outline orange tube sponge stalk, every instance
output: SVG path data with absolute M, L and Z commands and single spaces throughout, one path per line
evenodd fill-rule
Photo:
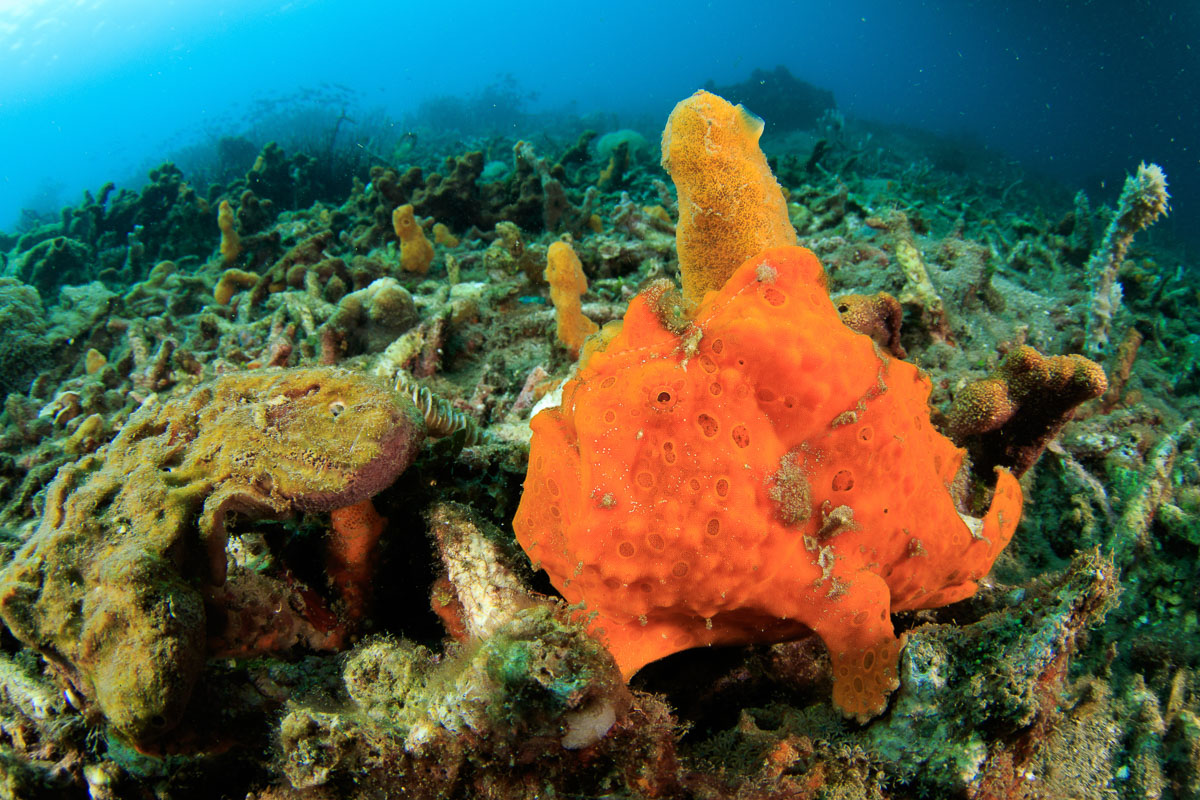
M 234 212 L 228 200 L 222 200 L 219 206 L 218 215 L 218 226 L 221 232 L 220 252 L 225 263 L 235 262 L 241 251 L 240 239 L 234 227 Z
M 893 631 L 889 613 L 945 605 L 969 597 L 1011 537 L 1022 512 L 1021 488 L 1011 473 L 1000 469 L 991 507 L 981 520 L 962 516 L 952 494 L 965 455 L 930 423 L 929 379 L 911 364 L 884 355 L 869 338 L 844 326 L 826 290 L 824 271 L 813 253 L 795 246 L 768 250 L 743 264 L 718 292 L 709 293 L 686 324 L 662 317 L 671 306 L 649 290 L 632 300 L 622 327 L 606 348 L 595 350 L 563 389 L 562 404 L 534 417 L 529 469 L 514 526 L 519 542 L 569 602 L 595 613 L 591 628 L 607 643 L 626 677 L 666 654 L 706 645 L 785 641 L 815 630 L 831 652 L 836 706 L 862 721 L 880 712 L 898 681 L 898 659 L 903 641 Z
M 386 527 L 387 520 L 378 514 L 371 500 L 367 498 L 357 503 L 331 511 L 331 533 L 327 546 L 327 573 L 343 601 L 345 618 L 351 622 L 358 622 L 366 613 L 379 538 Z
M 424 275 L 428 273 L 434 254 L 433 248 L 415 218 L 413 205 L 407 204 L 397 207 L 393 212 L 393 225 L 395 232 L 401 243 L 401 267 L 407 272 Z
M 782 191 L 757 143 L 764 127 L 761 119 L 709 92 L 699 91 L 677 105 L 669 117 L 662 139 L 662 165 L 671 175 L 678 193 L 679 221 L 676 229 L 678 254 L 684 297 L 689 304 L 699 303 L 706 292 L 718 290 L 743 262 L 769 247 L 797 244 L 795 231 L 790 223 Z
M 562 241 L 556 241 L 550 245 L 547 254 L 547 265 L 544 276 L 550 286 L 550 294 L 556 313 L 558 339 L 566 347 L 573 357 L 578 357 L 580 349 L 587 338 L 598 330 L 598 325 L 582 314 L 581 296 L 587 291 L 588 285 L 579 259 L 569 243 Z

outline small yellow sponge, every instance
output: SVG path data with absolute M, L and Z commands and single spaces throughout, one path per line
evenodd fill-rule
M 674 181 L 678 196 L 677 249 L 685 301 L 695 306 L 708 291 L 719 290 L 741 264 L 767 248 L 797 244 L 796 232 L 790 223 L 784 196 L 758 144 L 763 128 L 762 119 L 712 93 L 700 90 L 674 107 L 662 136 L 662 164 Z
M 401 243 L 401 266 L 404 271 L 423 275 L 427 274 L 434 255 L 433 247 L 415 219 L 413 205 L 408 204 L 395 208 L 392 218 L 394 230 Z
M 214 288 L 214 299 L 220 305 L 227 305 L 239 290 L 252 287 L 257 284 L 260 276 L 255 273 L 233 268 L 225 270 Z
M 240 239 L 234 227 L 234 212 L 228 200 L 221 200 L 218 211 L 218 226 L 221 232 L 220 252 L 225 263 L 235 262 L 241 251 Z
M 563 241 L 556 241 L 550 245 L 547 254 L 547 265 L 544 276 L 550 286 L 551 299 L 556 311 L 558 338 L 574 357 L 578 357 L 580 349 L 586 339 L 598 330 L 597 324 L 582 314 L 581 298 L 588 286 L 581 263 L 570 244 Z
M 442 246 L 452 248 L 457 247 L 459 243 L 459 239 L 455 237 L 448 227 L 444 224 L 439 222 L 434 224 L 433 229 L 435 243 Z

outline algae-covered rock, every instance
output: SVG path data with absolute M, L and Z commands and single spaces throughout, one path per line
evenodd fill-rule
M 459 644 L 436 657 L 426 648 L 407 641 L 381 637 L 364 643 L 348 656 L 342 676 L 350 703 L 335 711 L 298 705 L 282 720 L 279 730 L 284 775 L 296 790 L 321 786 L 342 796 L 394 796 L 439 798 L 455 796 L 460 779 L 476 788 L 472 796 L 521 797 L 500 787 L 534 780 L 554 787 L 582 763 L 636 759 L 635 741 L 648 734 L 646 698 L 635 698 L 628 690 L 611 655 L 566 608 L 528 590 L 502 543 L 506 537 L 466 506 L 441 501 L 425 514 L 446 574 L 434 591 L 434 608 Z
M 58 287 L 67 284 L 84 283 L 92 277 L 90 271 L 92 254 L 87 246 L 73 239 L 60 236 L 39 243 L 23 255 L 18 266 L 18 277 L 52 297 Z
M 863 732 L 870 751 L 886 765 L 885 770 L 906 784 L 923 783 L 929 796 L 949 797 L 972 793 L 998 770 L 996 741 L 1001 738 L 1011 753 L 1030 753 L 1055 723 L 1077 724 L 1079 718 L 1059 698 L 1066 695 L 1065 679 L 1084 632 L 1103 618 L 1113 604 L 1117 584 L 1112 562 L 1093 551 L 1078 554 L 1061 579 L 1034 589 L 1033 595 L 1010 609 L 997 610 L 970 627 L 924 626 L 911 630 L 902 658 L 902 686 L 887 718 Z M 1070 755 L 1086 763 L 1108 757 L 1106 752 Z M 1061 765 L 1068 759 L 1061 753 L 1054 760 Z
M 383 277 L 374 281 L 364 288 L 347 295 L 340 300 L 336 312 L 323 326 L 340 337 L 353 341 L 355 348 L 368 352 L 379 352 L 420 320 L 411 294 L 393 277 Z
M 295 512 L 331 510 L 364 500 L 391 483 L 410 464 L 423 437 L 423 423 L 412 402 L 363 376 L 337 369 L 296 369 L 228 374 L 176 400 L 143 405 L 108 447 L 62 470 L 47 491 L 46 510 L 37 530 L 0 576 L 0 614 L 15 635 L 54 665 L 86 701 L 94 703 L 116 729 L 137 743 L 153 740 L 178 722 L 205 661 L 206 590 L 225 581 L 225 519 L 232 511 L 253 519 L 284 519 Z
M 35 288 L 9 278 L 0 278 L 0 376 L 0 399 L 12 391 L 24 392 L 28 387 L 28 383 L 40 367 L 47 348 L 45 337 L 47 327 L 40 298 Z

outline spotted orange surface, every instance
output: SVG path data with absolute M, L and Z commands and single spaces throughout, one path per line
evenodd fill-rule
M 964 454 L 929 424 L 929 380 L 909 363 L 885 356 L 868 338 L 843 325 L 828 295 L 822 266 L 810 251 L 795 246 L 768 249 L 739 268 L 720 291 L 707 293 L 689 322 L 666 323 L 655 291 L 634 298 L 618 335 L 590 355 L 563 391 L 562 405 L 535 416 L 529 470 L 514 526 L 520 543 L 568 600 L 596 613 L 591 628 L 606 642 L 626 675 L 667 654 L 703 645 L 784 641 L 816 631 L 832 654 L 835 703 L 847 714 L 863 720 L 881 711 L 897 681 L 897 664 L 903 641 L 894 635 L 890 612 L 940 606 L 968 597 L 1011 537 L 1021 513 L 1021 489 L 1011 474 L 1000 470 L 994 501 L 982 521 L 959 515 L 952 493 Z

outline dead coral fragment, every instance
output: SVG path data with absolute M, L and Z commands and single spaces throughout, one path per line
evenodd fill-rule
M 298 708 L 281 723 L 285 773 L 295 787 L 316 786 L 353 775 L 356 784 L 383 787 L 391 771 L 379 765 L 404 765 L 405 793 L 423 797 L 448 797 L 460 772 L 469 770 L 482 777 L 498 767 L 505 775 L 535 762 L 542 778 L 548 753 L 565 760 L 570 751 L 607 746 L 619 754 L 611 740 L 622 733 L 633 702 L 610 655 L 560 605 L 532 594 L 522 583 L 499 542 L 504 538 L 463 506 L 439 502 L 428 512 L 429 525 L 463 618 L 460 628 L 468 636 L 459 649 L 435 661 L 428 650 L 407 642 L 378 639 L 361 646 L 350 658 L 342 675 L 352 706 L 334 714 Z
M 492 636 L 521 609 L 533 605 L 534 601 L 496 542 L 484 535 L 482 522 L 464 506 L 450 503 L 440 503 L 432 508 L 428 515 L 428 524 L 434 536 L 453 591 L 462 614 L 463 629 L 473 638 L 482 639 Z
M 42 653 L 89 703 L 94 703 L 118 731 L 138 743 L 154 740 L 178 723 L 205 661 L 207 628 L 203 586 L 221 586 L 227 576 L 225 520 L 233 511 L 252 519 L 281 519 L 299 511 L 327 511 L 363 500 L 391 483 L 410 463 L 423 438 L 423 423 L 410 401 L 362 376 L 332 368 L 232 373 L 167 403 L 148 403 L 130 419 L 109 447 L 62 470 L 48 489 L 45 512 L 38 529 L 0 575 L 0 615 L 19 640 Z
M 950 436 L 958 443 L 967 445 L 972 454 L 975 473 L 988 479 L 996 466 L 1006 467 L 1019 477 L 1034 464 L 1046 446 L 1072 417 L 1077 405 L 1103 395 L 1107 387 L 1104 371 L 1098 364 L 1078 355 L 1045 357 L 1029 346 L 1021 346 L 1010 352 L 992 375 L 985 379 L 969 384 L 957 393 L 948 416 Z
M 865 733 L 873 752 L 884 756 L 904 778 L 924 771 L 933 797 L 969 796 L 979 787 L 991 784 L 996 793 L 978 793 L 976 797 L 1023 797 L 1030 773 L 1049 778 L 1069 769 L 1048 733 L 1077 713 L 1066 689 L 1070 663 L 1077 655 L 1083 638 L 1113 606 L 1119 586 L 1112 562 L 1093 551 L 1076 555 L 1066 572 L 1051 583 L 1034 584 L 1030 591 L 1038 595 L 1014 607 L 993 613 L 967 628 L 948 625 L 925 625 L 913 631 L 901 660 L 903 684 L 889 715 Z M 1059 786 L 1045 797 L 1104 796 L 1103 790 L 1090 795 Z M 985 747 L 980 730 L 1003 732 L 1002 744 Z M 1033 770 L 1033 765 L 1050 755 L 1052 768 Z M 1095 774 L 1103 784 L 1111 771 L 1101 770 Z
M 418 747 L 441 727 L 452 731 L 468 728 L 482 734 L 496 719 L 507 719 L 510 730 L 530 726 L 547 732 L 567 729 L 560 742 L 565 749 L 578 749 L 598 742 L 628 709 L 630 699 L 611 656 L 574 624 L 565 621 L 554 603 L 531 594 L 513 568 L 509 555 L 498 544 L 502 537 L 463 505 L 439 502 L 428 514 L 428 522 L 462 616 L 461 626 L 479 651 L 461 660 L 457 668 L 480 671 L 477 679 L 455 682 L 468 690 L 465 701 L 440 698 L 428 706 L 426 718 L 417 722 L 409 736 L 409 747 Z
M 1101 410 L 1107 414 L 1127 399 L 1133 403 L 1133 397 L 1126 398 L 1125 390 L 1132 375 L 1133 367 L 1144 338 L 1137 328 L 1131 326 L 1127 330 L 1121 343 L 1118 347 L 1111 367 L 1112 373 L 1108 388 L 1100 402 Z M 1136 397 L 1136 392 L 1131 394 Z

